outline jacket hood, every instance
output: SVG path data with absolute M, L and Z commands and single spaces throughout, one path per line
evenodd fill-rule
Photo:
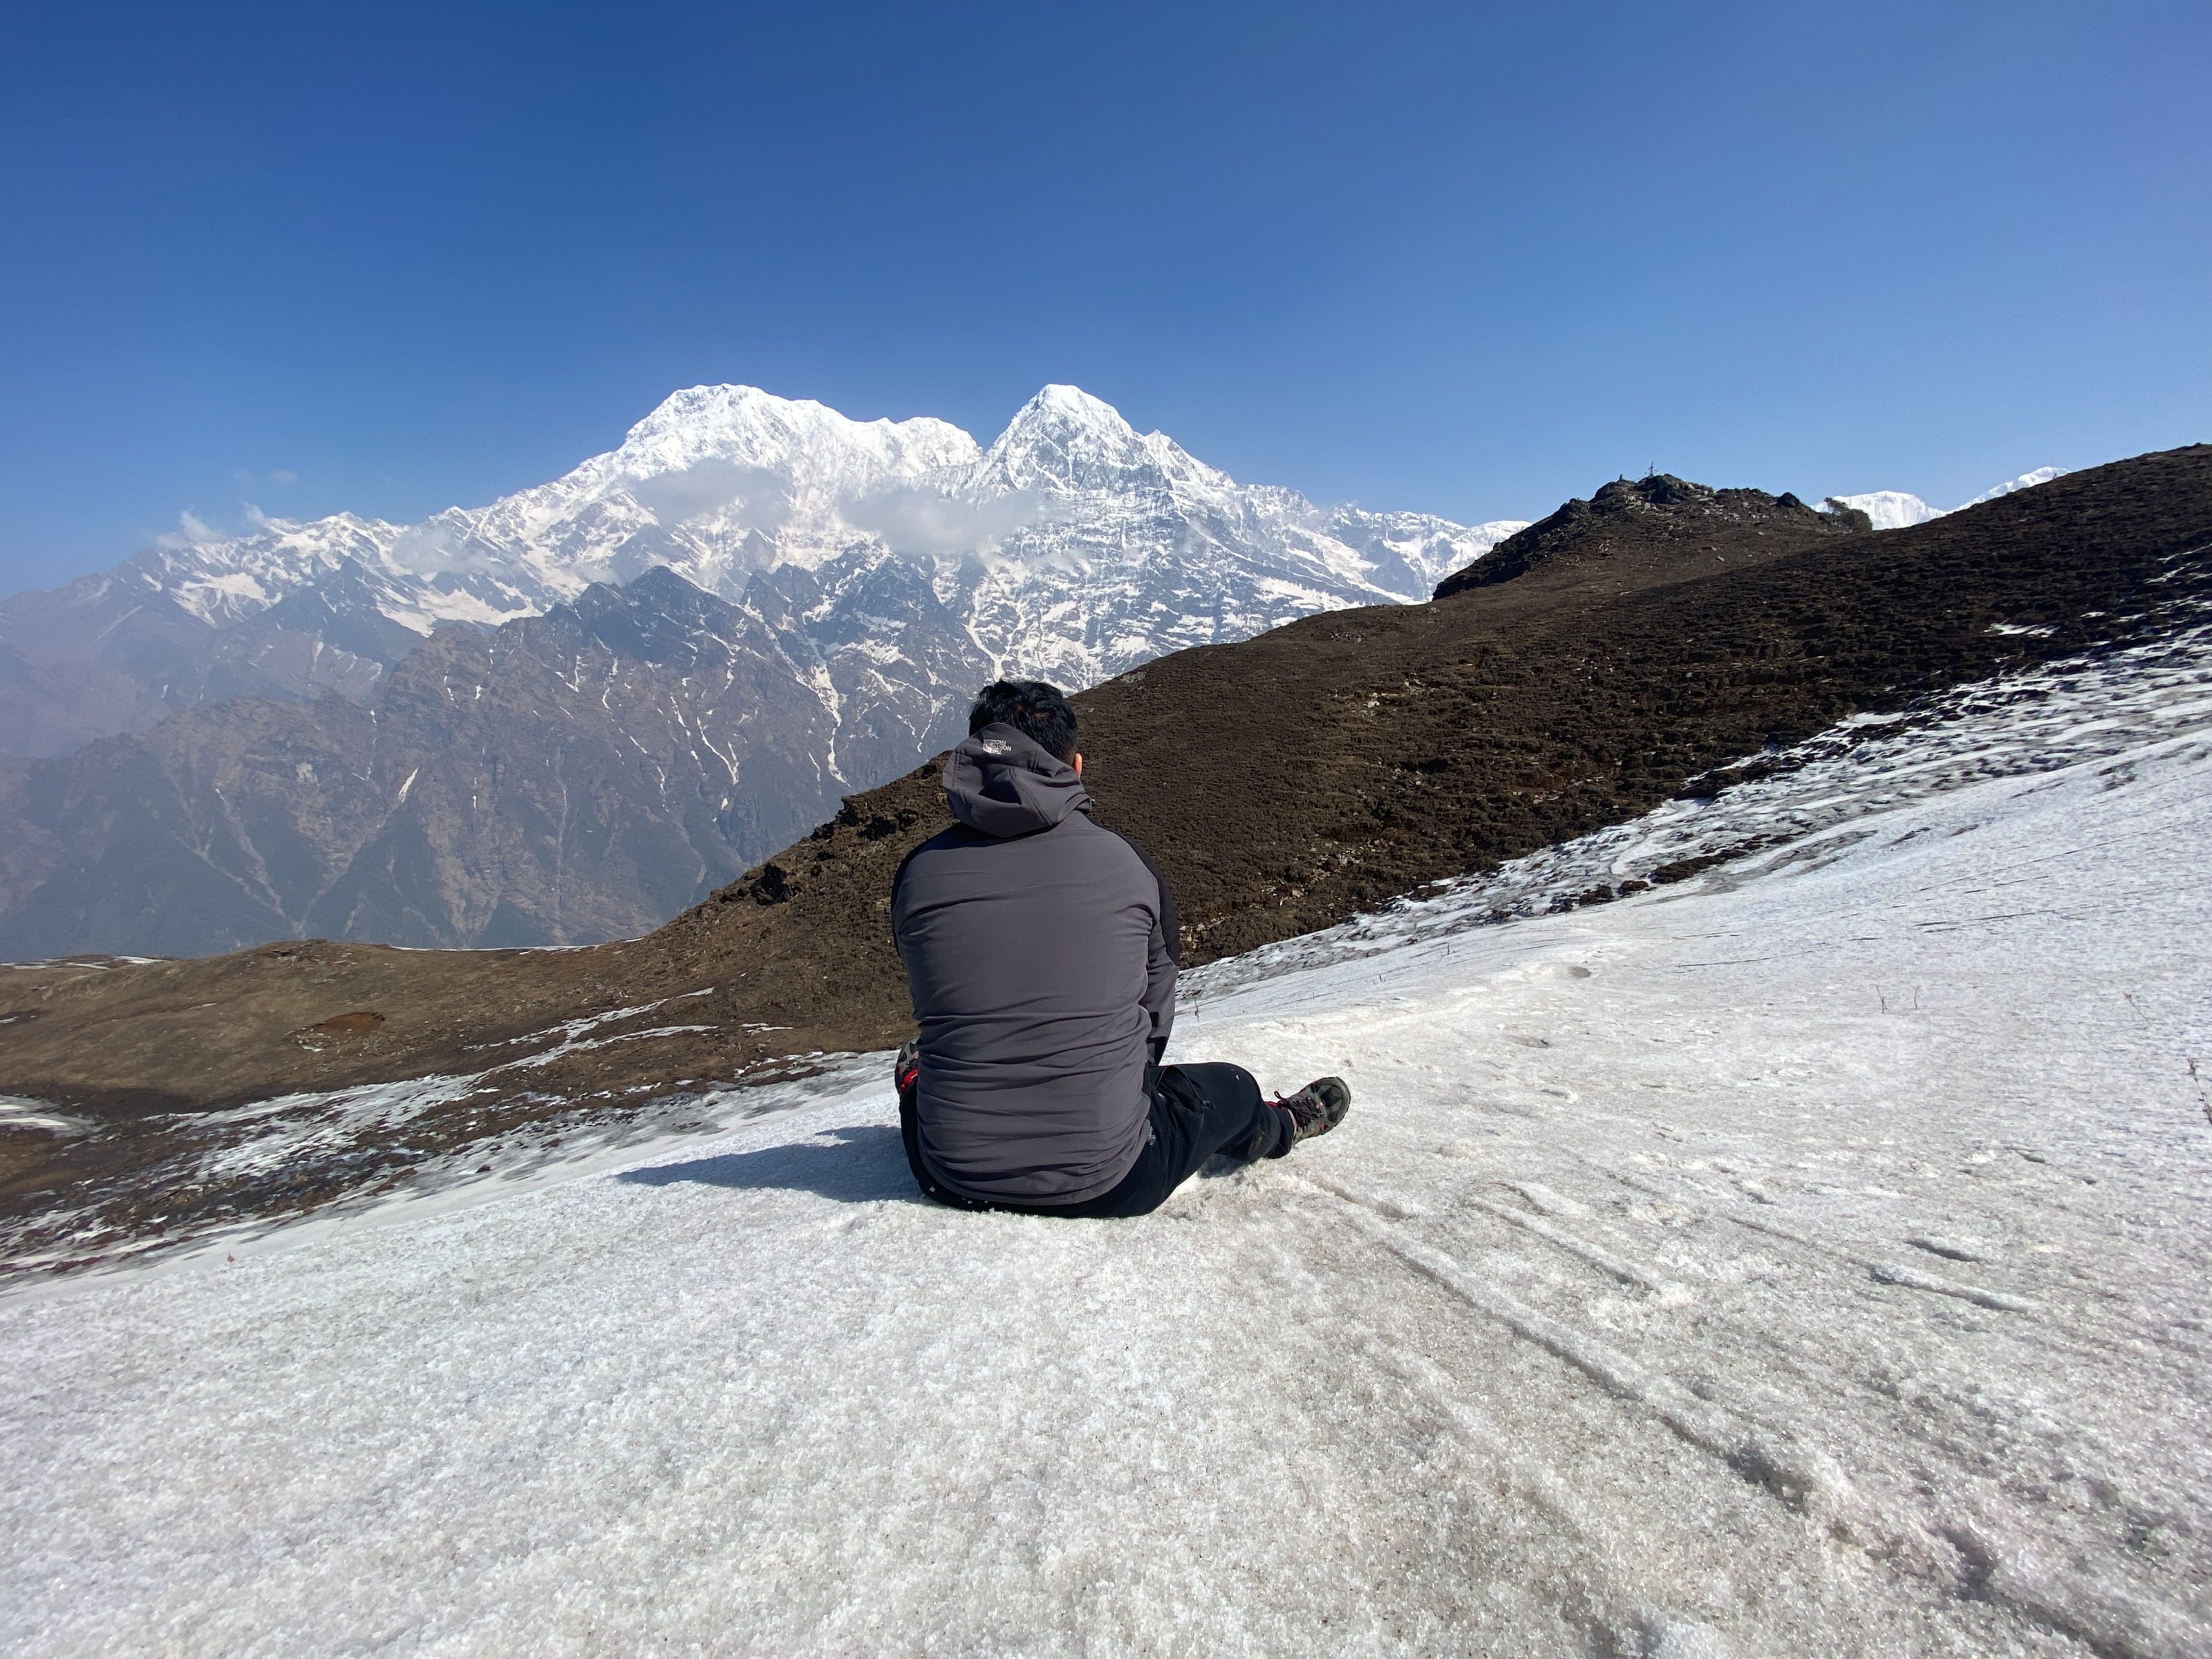
M 1053 827 L 1078 810 L 1087 811 L 1092 803 L 1073 769 L 1009 724 L 994 723 L 967 738 L 951 751 L 942 777 L 951 812 L 958 821 L 983 834 L 1005 839 Z

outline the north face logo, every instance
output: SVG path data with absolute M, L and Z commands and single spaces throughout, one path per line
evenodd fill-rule
M 1010 746 L 1000 740 L 986 738 L 979 741 L 978 746 L 983 752 L 995 756 L 1002 756 L 1011 752 Z

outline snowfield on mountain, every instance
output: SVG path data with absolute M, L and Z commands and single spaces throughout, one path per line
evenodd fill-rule
M 0 1408 L 0 1643 L 21 1652 L 1489 1653 L 1608 1655 L 2212 1655 L 2212 979 L 2203 848 L 2212 842 L 2212 717 L 2198 652 L 2157 683 L 2124 659 L 2074 673 L 2017 719 L 1969 694 L 1941 730 L 1910 732 L 1753 782 L 1762 850 L 1619 902 L 1496 922 L 1475 889 L 1195 975 L 1170 1057 L 1238 1060 L 1279 1090 L 1337 1071 L 1357 1097 L 1345 1126 L 1278 1163 L 1209 1172 L 1141 1222 L 1073 1223 L 938 1210 L 912 1192 L 886 1079 L 845 1068 L 712 1140 L 504 1193 L 498 1180 L 143 1269 L 32 1285 L 0 1302 L 11 1385 Z M 1679 831 L 1686 806 L 1560 860 L 1562 884 Z M 1992 732 L 2008 718 L 2043 770 L 1990 776 Z M 2116 749 L 2094 735 L 2125 714 L 2140 733 Z
M 1431 514 L 1322 506 L 1286 488 L 1242 485 L 1158 433 L 1139 434 L 1110 405 L 1071 386 L 1043 387 L 988 448 L 939 419 L 855 421 L 823 405 L 736 385 L 674 392 L 610 450 L 556 479 L 477 508 L 453 507 L 408 526 L 343 513 L 307 522 L 255 514 L 246 534 L 226 537 L 197 520 L 107 573 L 0 602 L 0 755 L 63 755 L 97 735 L 140 729 L 167 714 L 246 694 L 365 698 L 441 623 L 510 623 L 663 568 L 787 635 L 783 647 L 831 720 L 853 724 L 836 661 L 858 646 L 898 656 L 899 632 L 881 616 L 881 590 L 921 581 L 984 667 L 1085 687 L 1169 650 L 1244 637 L 1318 610 L 1425 599 L 1435 581 L 1522 526 L 1519 520 L 1465 527 Z

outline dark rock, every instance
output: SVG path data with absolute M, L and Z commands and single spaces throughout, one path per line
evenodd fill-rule
M 1814 511 L 1790 493 L 1776 497 L 1752 489 L 1717 489 L 1662 473 L 1632 482 L 1620 480 L 1605 485 L 1589 500 L 1574 499 L 1436 586 L 1437 599 L 1545 572 L 1555 577 L 1595 577 L 1619 590 L 1660 573 L 1689 577 L 1732 561 L 1739 565 L 1774 556 L 1836 536 L 1863 532 L 1871 527 L 1864 514 L 1840 515 Z

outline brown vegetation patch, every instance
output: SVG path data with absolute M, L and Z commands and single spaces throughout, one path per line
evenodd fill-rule
M 341 1036 L 363 1034 L 378 1030 L 386 1023 L 385 1016 L 379 1012 L 362 1011 L 344 1013 L 320 1022 L 297 1035 L 313 1034 L 332 1036 Z

